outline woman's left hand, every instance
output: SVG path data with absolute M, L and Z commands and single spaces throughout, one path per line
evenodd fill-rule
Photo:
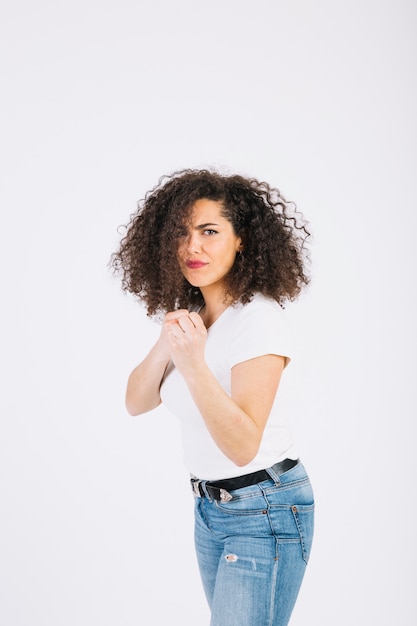
M 207 335 L 207 331 L 202 319 L 198 313 L 192 312 L 187 315 L 177 316 L 174 312 L 166 315 L 164 323 L 166 327 L 170 350 L 171 358 L 178 371 L 185 377 L 189 374 L 193 373 L 198 366 L 204 361 L 204 351 Z

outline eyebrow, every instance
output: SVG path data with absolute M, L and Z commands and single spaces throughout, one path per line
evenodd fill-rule
M 219 226 L 219 224 L 213 223 L 204 223 L 206 224 L 201 224 L 195 227 L 198 230 L 203 230 L 208 227 L 213 226 Z

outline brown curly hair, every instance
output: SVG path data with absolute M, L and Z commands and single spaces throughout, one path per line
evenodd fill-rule
M 237 175 L 224 175 L 212 170 L 185 169 L 161 178 L 158 183 L 138 204 L 137 211 L 131 216 L 118 250 L 111 256 L 110 267 L 122 277 L 122 289 L 131 293 L 146 304 L 148 315 L 160 314 L 179 308 L 188 308 L 203 304 L 203 297 L 199 289 L 190 285 L 181 273 L 177 257 L 178 237 L 197 199 L 205 199 L 221 202 L 223 215 L 232 224 L 235 234 L 241 237 L 244 245 L 244 252 L 237 255 L 234 265 L 226 278 L 226 295 L 234 302 L 248 303 L 256 291 L 273 298 L 282 306 L 286 301 L 294 300 L 309 281 L 305 268 L 308 258 L 307 241 L 310 236 L 307 224 L 293 203 L 286 201 L 277 189 L 255 179 Z

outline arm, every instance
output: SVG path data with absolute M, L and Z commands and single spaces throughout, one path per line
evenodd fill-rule
M 191 313 L 188 318 L 181 318 L 175 325 L 171 325 L 170 332 L 171 357 L 182 375 L 214 441 L 224 454 L 238 466 L 247 465 L 257 454 L 264 430 L 278 387 L 285 361 L 284 357 L 273 355 L 265 355 L 239 363 L 232 368 L 232 377 L 231 396 L 227 395 L 204 361 L 204 346 L 206 333 L 203 322 L 197 314 Z
M 170 360 L 170 356 L 169 345 L 167 337 L 167 330 L 170 323 L 182 316 L 188 315 L 188 311 L 180 310 L 168 314 L 160 335 L 157 341 L 143 361 L 132 371 L 128 379 L 125 400 L 127 410 L 129 414 L 133 416 L 145 413 L 155 408 L 161 404 L 160 391 L 160 386 L 165 372 Z
M 131 373 L 128 380 L 125 400 L 127 411 L 133 416 L 147 412 L 158 406 L 161 402 L 159 389 L 164 374 L 169 361 L 169 355 L 166 357 L 157 342 L 146 357 Z

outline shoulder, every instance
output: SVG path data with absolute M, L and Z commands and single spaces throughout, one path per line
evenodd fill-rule
M 292 340 L 284 310 L 274 299 L 266 297 L 261 294 L 256 294 L 250 302 L 244 305 L 240 304 L 235 307 L 232 329 L 232 351 L 234 355 L 234 361 L 243 360 L 264 354 L 278 354 L 290 358 L 292 351 Z
M 256 293 L 248 304 L 239 304 L 235 306 L 236 311 L 235 315 L 238 320 L 243 320 L 270 319 L 276 322 L 280 320 L 284 321 L 285 317 L 285 312 L 276 300 L 263 295 L 259 293 Z

